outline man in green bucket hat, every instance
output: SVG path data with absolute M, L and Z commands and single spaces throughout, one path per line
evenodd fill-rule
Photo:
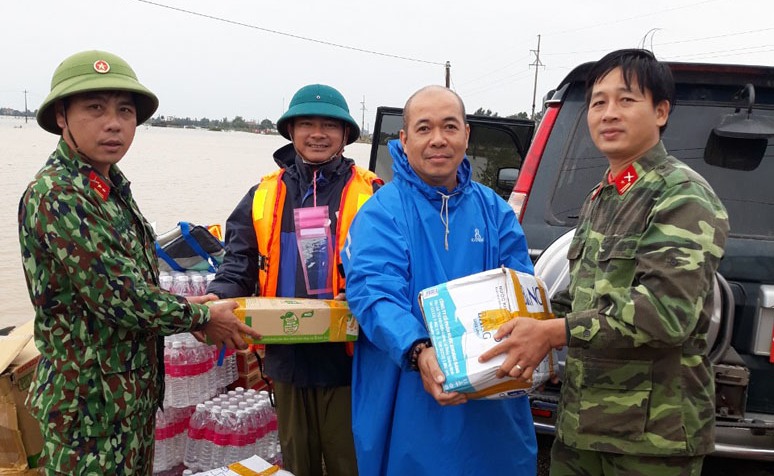
M 226 228 L 226 256 L 208 290 L 222 298 L 248 296 L 344 299 L 345 280 L 340 271 L 340 255 L 349 227 L 356 212 L 383 182 L 372 173 L 355 165 L 354 161 L 343 156 L 344 147 L 358 139 L 360 131 L 341 93 L 328 85 L 311 84 L 298 89 L 277 125 L 280 134 L 293 142 L 274 152 L 274 158 L 280 169 L 260 179 L 259 183 L 251 188 L 229 217 Z M 328 475 L 357 475 L 357 469 L 351 425 L 351 345 L 343 343 L 266 345 L 266 373 L 272 378 L 276 397 L 279 436 L 283 462 L 288 470 L 299 475 L 323 476 L 323 462 Z
M 188 299 L 160 290 L 153 230 L 137 208 L 127 180 L 117 166 L 131 145 L 137 125 L 150 118 L 159 104 L 155 95 L 138 81 L 133 69 L 121 58 L 105 51 L 85 51 L 66 58 L 54 72 L 50 93 L 39 109 L 36 119 L 42 128 L 61 137 L 56 149 L 26 189 L 19 206 L 19 233 L 24 271 L 35 313 L 35 343 L 42 355 L 26 403 L 40 424 L 45 443 L 38 463 L 45 474 L 152 474 L 155 415 L 164 397 L 163 336 L 188 331 L 203 331 L 210 340 L 232 347 L 246 348 L 239 332 L 261 337 L 232 314 L 236 303 L 203 305 L 217 296 L 212 295 Z

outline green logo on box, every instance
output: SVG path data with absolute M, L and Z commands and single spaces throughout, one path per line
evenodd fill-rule
M 286 312 L 281 318 L 283 321 L 283 332 L 286 334 L 295 334 L 299 329 L 299 318 L 295 314 L 291 312 Z

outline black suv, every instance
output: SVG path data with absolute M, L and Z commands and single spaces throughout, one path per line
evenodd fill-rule
M 484 116 L 466 115 L 471 128 L 467 152 L 472 168 L 472 179 L 488 186 L 493 189 L 502 197 L 507 200 L 511 194 L 519 172 L 519 168 L 529 148 L 535 127 L 535 121 Z M 386 182 L 390 181 L 393 175 L 391 157 L 386 144 L 390 140 L 398 138 L 402 125 L 402 108 L 378 107 L 376 116 L 369 167 L 373 171 Z
M 774 67 L 684 63 L 669 63 L 677 84 L 677 99 L 662 139 L 668 151 L 698 172 L 710 183 L 727 208 L 731 228 L 726 250 L 718 272 L 710 357 L 714 365 L 716 389 L 716 455 L 774 461 L 774 360 L 772 356 L 774 315 L 774 146 Z M 502 193 L 516 180 L 508 200 L 521 221 L 538 271 L 554 291 L 568 277 L 562 273 L 568 238 L 575 226 L 584 198 L 599 181 L 608 165 L 604 156 L 595 148 L 586 125 L 585 80 L 591 63 L 576 67 L 547 97 L 542 118 L 526 155 L 523 148 L 534 134 L 528 120 L 512 125 L 510 134 L 505 124 L 491 125 L 503 119 L 468 116 L 472 131 L 469 152 L 475 170 L 484 171 L 473 178 Z M 383 145 L 400 130 L 400 108 L 378 108 L 370 168 L 389 181 L 391 160 Z M 531 396 L 536 431 L 553 434 L 559 388 L 549 386 L 544 392 Z M 487 134 L 473 134 L 482 123 L 503 132 L 498 137 L 512 136 L 511 145 L 504 139 L 497 146 L 481 142 Z M 496 158 L 476 167 L 479 156 Z

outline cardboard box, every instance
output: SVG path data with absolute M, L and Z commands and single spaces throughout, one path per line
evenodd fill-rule
M 0 475 L 11 474 L 24 474 L 27 469 L 35 467 L 39 455 L 43 446 L 43 440 L 38 423 L 27 410 L 24 404 L 40 355 L 33 342 L 33 321 L 17 328 L 8 336 L 0 336 Z
M 531 383 L 507 377 L 502 379 L 496 378 L 495 373 L 505 359 L 505 355 L 501 355 L 483 364 L 478 362 L 478 356 L 498 343 L 492 337 L 501 325 L 514 317 L 544 319 L 553 318 L 543 282 L 537 277 L 505 268 L 501 268 L 475 274 L 425 289 L 418 295 L 424 317 L 440 366 L 446 377 L 443 390 L 468 393 L 471 398 L 502 399 L 522 396 L 548 380 L 559 368 L 553 349 L 534 372 Z
M 233 390 L 239 387 L 246 389 L 250 389 L 261 390 L 268 386 L 265 380 L 263 380 L 260 369 L 257 369 L 245 375 L 240 374 L 237 379 L 232 384 L 228 385 L 228 388 Z
M 245 375 L 259 368 L 259 364 L 257 359 L 255 355 L 252 350 L 248 349 L 246 350 L 237 350 L 235 354 L 238 373 L 240 375 Z
M 235 310 L 235 314 L 248 325 L 259 332 L 263 337 L 259 340 L 247 339 L 248 342 L 263 344 L 288 344 L 355 341 L 358 335 L 359 327 L 345 301 L 292 298 L 273 298 L 249 297 L 229 299 L 238 303 L 239 307 Z

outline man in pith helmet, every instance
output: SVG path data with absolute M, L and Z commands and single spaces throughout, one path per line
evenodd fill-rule
M 293 142 L 274 152 L 274 159 L 281 169 L 264 177 L 250 189 L 228 219 L 226 230 L 226 257 L 208 291 L 222 297 L 259 296 L 297 297 L 327 299 L 344 299 L 345 279 L 340 272 L 339 257 L 351 222 L 358 209 L 382 183 L 374 174 L 355 165 L 354 161 L 343 156 L 344 147 L 358 139 L 360 131 L 342 95 L 329 85 L 313 84 L 302 87 L 293 97 L 289 108 L 276 124 L 280 134 Z M 273 379 L 283 462 L 288 470 L 298 475 L 323 475 L 323 465 L 332 476 L 358 474 L 351 428 L 351 353 L 344 343 L 266 345 L 266 373 Z
M 133 200 L 129 183 L 117 165 L 131 145 L 137 125 L 149 119 L 159 105 L 156 96 L 138 81 L 133 69 L 121 58 L 105 51 L 85 51 L 66 58 L 54 72 L 50 93 L 39 109 L 36 119 L 42 128 L 61 137 L 56 149 L 28 186 L 19 205 L 19 233 L 24 271 L 35 313 L 35 343 L 42 355 L 26 403 L 40 424 L 45 443 L 38 463 L 44 474 L 152 474 L 155 414 L 164 399 L 163 336 L 188 331 L 203 331 L 212 340 L 233 348 L 246 346 L 239 332 L 259 336 L 233 316 L 234 303 L 205 306 L 204 302 L 216 299 L 214 295 L 188 299 L 160 290 L 154 242 L 156 236 Z

